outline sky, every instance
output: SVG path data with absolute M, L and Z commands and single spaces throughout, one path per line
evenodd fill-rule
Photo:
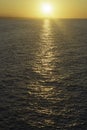
M 0 0 L 0 16 L 13 17 L 20 17 L 39 18 L 44 17 L 43 13 L 41 9 L 42 7 L 41 8 L 42 3 L 46 3 L 46 2 L 50 3 L 53 7 L 53 12 L 52 12 L 54 17 L 57 18 L 87 18 L 87 0 Z

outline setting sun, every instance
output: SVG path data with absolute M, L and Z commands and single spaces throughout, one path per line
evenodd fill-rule
M 48 17 L 52 15 L 53 11 L 53 9 L 52 5 L 48 3 L 44 3 L 43 5 L 42 3 L 41 10 L 42 8 L 42 13 L 47 16 L 48 16 Z

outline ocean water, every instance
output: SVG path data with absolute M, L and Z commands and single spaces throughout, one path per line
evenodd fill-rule
M 25 19 L 0 19 L 0 130 L 87 130 L 87 19 L 67 19 L 69 20 L 63 19 L 52 19 L 54 20 L 46 19 L 41 20 L 39 19 L 31 19 L 29 20 Z

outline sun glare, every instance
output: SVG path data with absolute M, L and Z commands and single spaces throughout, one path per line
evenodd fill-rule
M 44 3 L 43 5 L 42 3 L 42 10 L 43 14 L 48 16 L 52 14 L 52 5 L 48 3 Z

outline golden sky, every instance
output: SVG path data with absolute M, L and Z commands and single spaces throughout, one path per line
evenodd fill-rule
M 61 18 L 87 18 L 87 0 L 0 0 L 0 16 L 15 17 L 31 17 L 35 18 L 36 16 L 36 18 L 40 17 L 38 18 L 44 17 L 43 13 L 41 9 L 42 7 L 41 8 L 42 3 L 46 3 L 47 2 L 52 5 L 53 9 L 52 15 L 54 16 L 52 17 Z

